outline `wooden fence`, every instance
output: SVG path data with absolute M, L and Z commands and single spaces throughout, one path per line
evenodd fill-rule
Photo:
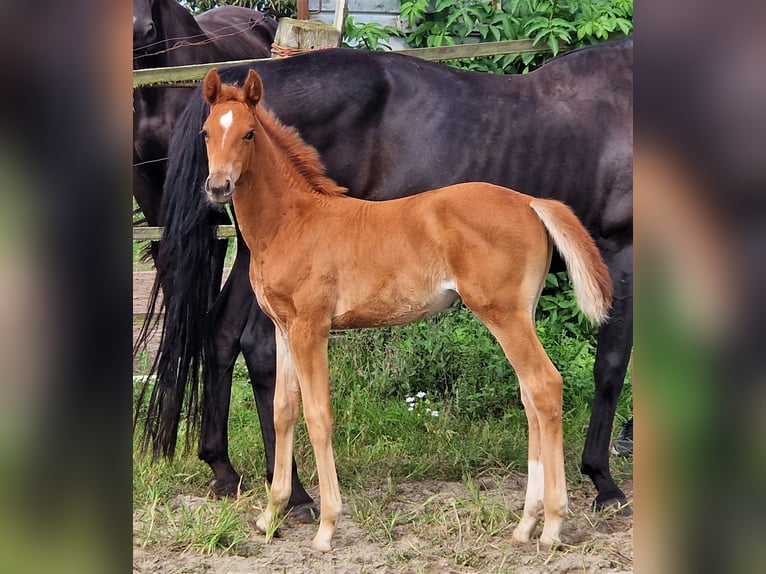
M 531 40 L 509 40 L 502 41 L 427 48 L 420 48 L 397 50 L 396 53 L 407 55 L 433 61 L 471 58 L 495 55 L 544 53 L 551 51 L 547 45 L 534 45 Z M 133 87 L 160 86 L 170 86 L 187 87 L 194 86 L 201 82 L 208 70 L 215 67 L 238 65 L 261 61 L 265 59 L 249 59 L 224 62 L 189 65 L 170 68 L 152 68 L 133 71 Z M 561 52 L 566 51 L 568 45 L 562 45 Z
M 484 56 L 514 54 L 544 53 L 551 51 L 547 45 L 535 46 L 531 40 L 510 40 L 502 41 L 428 48 L 397 50 L 398 53 L 433 61 L 471 58 Z M 133 87 L 162 86 L 190 87 L 199 84 L 209 69 L 216 67 L 246 64 L 264 60 L 264 58 L 182 66 L 170 68 L 156 68 L 137 70 L 133 72 Z M 160 240 L 162 236 L 162 227 L 142 227 L 138 226 L 133 228 L 133 241 Z M 237 236 L 233 225 L 219 226 L 215 229 L 216 237 L 225 239 Z M 561 52 L 566 51 L 569 46 L 563 45 Z

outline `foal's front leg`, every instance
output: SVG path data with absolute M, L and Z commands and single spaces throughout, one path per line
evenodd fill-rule
M 270 527 L 274 527 L 279 516 L 287 505 L 291 492 L 291 481 L 294 427 L 298 416 L 300 403 L 300 389 L 293 356 L 289 347 L 286 333 L 277 327 L 276 332 L 277 359 L 276 380 L 274 399 L 275 456 L 274 471 L 267 508 L 256 521 L 256 528 L 262 532 L 267 532 Z
M 330 398 L 327 349 L 329 333 L 329 325 L 320 325 L 316 322 L 306 322 L 294 321 L 290 328 L 289 343 L 293 355 L 303 401 L 304 418 L 315 455 L 320 489 L 320 525 L 317 533 L 312 541 L 312 547 L 326 553 L 332 549 L 332 539 L 342 507 L 332 445 L 333 420 Z

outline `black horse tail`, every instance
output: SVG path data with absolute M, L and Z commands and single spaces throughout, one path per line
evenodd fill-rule
M 148 315 L 157 318 L 157 296 L 162 288 L 164 314 L 157 357 L 139 392 L 134 415 L 134 431 L 148 395 L 144 425 L 140 443 L 144 453 L 151 448 L 153 458 L 174 456 L 182 414 L 186 423 L 185 445 L 187 450 L 199 427 L 200 413 L 199 387 L 206 337 L 206 313 L 221 284 L 222 262 L 215 266 L 213 254 L 227 243 L 214 238 L 215 225 L 229 222 L 225 213 L 210 208 L 202 191 L 207 171 L 207 156 L 199 132 L 207 114 L 207 106 L 198 94 L 191 101 L 177 121 L 169 148 L 168 169 L 163 193 L 162 208 L 165 229 L 159 245 L 156 262 L 157 272 Z M 155 382 L 151 383 L 152 375 L 156 375 Z

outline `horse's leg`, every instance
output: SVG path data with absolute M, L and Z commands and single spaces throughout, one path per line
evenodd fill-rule
M 522 393 L 528 398 L 524 408 L 528 418 L 536 418 L 539 431 L 539 462 L 532 458 L 535 454 L 530 450 L 529 465 L 533 471 L 528 478 L 528 488 L 522 520 L 513 533 L 513 538 L 521 542 L 528 542 L 539 517 L 540 482 L 542 482 L 542 496 L 545 519 L 540 542 L 547 545 L 560 540 L 560 532 L 568 507 L 563 449 L 562 404 L 562 378 L 547 356 L 535 333 L 534 325 L 532 321 L 524 328 L 519 327 L 517 322 L 508 325 L 514 334 L 506 333 L 499 340 L 518 377 Z M 533 426 L 529 426 L 531 437 Z
M 609 446 L 617 403 L 624 382 L 633 342 L 632 244 L 606 260 L 612 276 L 614 294 L 610 320 L 599 329 L 596 356 L 594 367 L 595 391 L 588 431 L 582 457 L 581 471 L 590 477 L 598 492 L 594 505 L 598 509 L 626 504 L 626 497 L 614 481 L 609 471 Z
M 526 387 L 522 386 L 520 390 L 521 397 L 528 423 L 528 468 L 527 487 L 522 518 L 514 530 L 512 536 L 514 540 L 524 543 L 528 542 L 544 512 L 544 476 L 541 455 L 541 443 L 539 422 L 537 414 L 534 410 L 534 405 L 528 395 Z
M 242 487 L 239 475 L 230 463 L 228 451 L 228 424 L 233 368 L 240 349 L 240 341 L 248 316 L 242 309 L 249 309 L 249 302 L 253 297 L 247 272 L 247 260 L 237 257 L 230 276 L 208 314 L 208 328 L 209 336 L 204 374 L 201 429 L 198 457 L 210 466 L 214 476 L 209 486 L 216 496 L 234 496 Z
M 524 509 L 519 523 L 513 531 L 513 540 L 525 543 L 529 541 L 544 513 L 545 478 L 541 457 L 542 449 L 540 441 L 540 423 L 534 410 L 534 404 L 528 395 L 526 387 L 521 386 L 521 401 L 524 406 L 524 413 L 527 417 L 527 425 L 529 430 L 527 464 L 527 490 L 524 500 Z
M 533 315 L 521 305 L 511 304 L 505 307 L 506 311 L 498 311 L 499 306 L 472 307 L 470 298 L 462 297 L 465 303 L 489 329 L 499 342 L 518 377 L 526 414 L 529 424 L 529 456 L 528 461 L 529 475 L 522 518 L 512 534 L 514 540 L 525 543 L 529 541 L 543 509 L 545 520 L 540 542 L 547 545 L 560 540 L 560 532 L 568 507 L 564 466 L 562 415 L 562 378 L 546 354 L 536 335 Z M 511 311 L 515 306 L 519 311 Z
M 275 387 L 276 347 L 273 321 L 262 312 L 253 295 L 249 318 L 241 339 L 241 344 L 250 377 L 262 432 L 267 470 L 267 481 L 272 484 L 274 473 L 275 437 L 273 408 Z M 313 504 L 313 500 L 302 485 L 298 476 L 297 465 L 293 457 L 291 479 L 291 493 L 287 508 L 298 507 L 302 505 Z M 313 510 L 307 507 L 303 513 L 294 514 L 299 520 L 308 522 L 313 521 Z
M 342 507 L 332 445 L 333 418 L 331 410 L 327 349 L 329 325 L 320 325 L 304 322 L 295 322 L 290 326 L 289 345 L 294 357 L 303 403 L 304 416 L 311 443 L 315 454 L 320 490 L 320 525 L 311 545 L 315 549 L 326 553 L 332 549 L 332 539 Z M 279 432 L 277 428 L 277 457 L 280 451 Z
M 291 495 L 291 475 L 294 429 L 299 412 L 301 395 L 294 357 L 285 333 L 279 329 L 276 338 L 276 380 L 273 405 L 274 413 L 275 447 L 274 473 L 266 509 L 256 521 L 256 528 L 262 532 L 267 532 L 274 527 L 278 518 L 287 505 Z

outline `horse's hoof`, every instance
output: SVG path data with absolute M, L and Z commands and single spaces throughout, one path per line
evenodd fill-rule
M 528 533 L 521 531 L 517 528 L 515 528 L 511 536 L 511 539 L 516 542 L 522 544 L 528 544 L 531 538 Z
M 215 479 L 211 480 L 209 486 L 213 494 L 217 498 L 237 498 L 248 489 L 242 482 L 241 478 L 237 477 L 234 479 L 225 479 L 227 480 Z
M 332 543 L 328 540 L 318 540 L 316 536 L 312 541 L 311 546 L 314 549 L 324 553 L 331 552 L 332 550 Z
M 609 512 L 619 516 L 632 516 L 633 513 L 632 508 L 625 498 L 614 497 L 614 498 L 607 499 L 602 501 L 597 498 L 594 500 L 593 507 L 594 510 L 600 512 Z
M 314 524 L 318 522 L 320 516 L 318 508 L 312 503 L 297 506 L 290 509 L 287 515 L 287 519 L 293 522 L 301 524 Z
M 540 544 L 544 546 L 554 548 L 562 543 L 561 542 L 560 538 L 547 536 L 544 534 L 542 534 L 539 539 Z
M 256 519 L 254 524 L 257 531 L 264 534 L 268 532 L 268 520 L 263 513 Z

